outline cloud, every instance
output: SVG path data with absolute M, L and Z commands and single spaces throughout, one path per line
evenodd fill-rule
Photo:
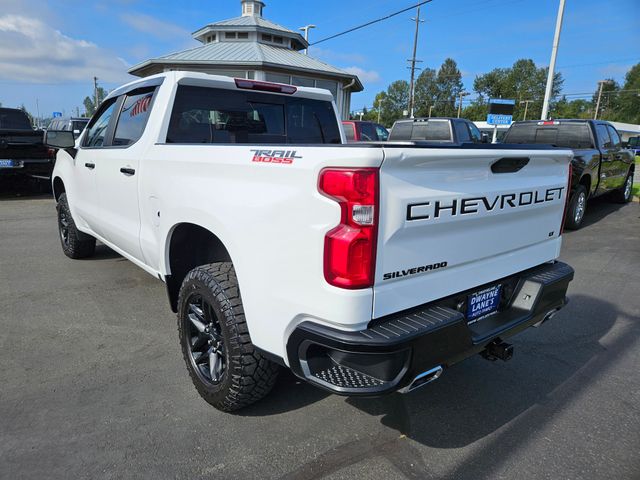
M 342 69 L 354 75 L 358 76 L 361 81 L 367 83 L 376 83 L 380 81 L 381 77 L 379 73 L 373 70 L 369 71 L 363 69 L 355 66 L 347 67 Z
M 27 16 L 8 14 L 0 17 L 0 78 L 21 81 L 27 83 L 61 83 L 87 80 L 95 76 L 106 82 L 118 83 L 127 80 L 127 64 L 123 59 L 91 42 L 85 40 L 70 38 L 41 20 Z
M 160 20 L 150 15 L 135 13 L 125 13 L 120 15 L 120 19 L 126 24 L 138 31 L 155 37 L 161 39 L 172 39 L 178 37 L 190 37 L 190 32 L 180 26 Z

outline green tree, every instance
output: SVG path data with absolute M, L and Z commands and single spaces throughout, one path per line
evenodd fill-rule
M 623 86 L 622 91 L 618 96 L 619 102 L 618 107 L 618 115 L 619 121 L 636 124 L 640 124 L 640 63 L 638 63 L 627 72 Z
M 437 73 L 435 69 L 426 68 L 421 72 L 416 81 L 415 86 L 415 117 L 424 117 L 428 116 L 429 110 L 430 107 L 435 105 L 438 98 L 438 88 L 436 79 Z
M 593 113 L 594 105 L 591 101 L 583 99 L 578 99 L 570 101 L 564 96 L 554 104 L 553 109 L 549 112 L 551 118 L 571 118 L 588 119 L 593 117 Z
M 96 104 L 95 104 L 93 96 L 88 96 L 84 98 L 83 104 L 85 108 L 85 116 L 89 117 L 93 115 L 97 108 Z M 98 107 L 102 101 L 106 98 L 107 94 L 106 90 L 102 87 L 98 87 L 97 89 L 98 103 L 97 101 Z
M 388 127 L 392 126 L 394 122 L 404 116 L 403 112 L 407 110 L 409 97 L 409 83 L 404 80 L 398 80 L 389 85 L 386 91 L 377 93 L 374 103 L 374 107 L 369 114 L 377 120 L 378 114 L 378 108 L 380 108 L 380 115 L 381 123 Z
M 488 104 L 481 96 L 471 102 L 471 104 L 463 108 L 461 117 L 474 121 L 486 121 L 488 110 Z
M 617 120 L 620 105 L 619 96 L 620 85 L 612 78 L 604 80 L 607 82 L 602 84 L 602 92 L 598 115 L 598 119 Z M 592 97 L 592 103 L 594 112 L 597 104 L 597 99 L 600 93 L 600 85 L 599 83 Z
M 456 62 L 452 58 L 447 58 L 443 63 L 439 69 L 436 76 L 436 80 L 437 102 L 434 111 L 440 116 L 457 116 L 457 111 L 456 102 L 463 89 L 462 76 Z
M 522 119 L 524 112 L 524 105 L 520 105 L 520 101 L 531 100 L 527 108 L 527 118 L 539 118 L 541 114 L 543 101 L 545 93 L 548 68 L 537 68 L 532 59 L 519 59 L 510 68 L 497 68 L 485 74 L 477 76 L 474 82 L 474 89 L 481 97 L 488 98 L 516 99 L 516 107 L 514 111 L 514 119 Z M 560 73 L 555 73 L 552 89 L 552 99 L 559 95 L 564 81 Z

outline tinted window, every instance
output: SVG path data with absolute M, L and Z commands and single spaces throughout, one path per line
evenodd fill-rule
M 530 123 L 516 123 L 511 126 L 504 138 L 504 143 L 527 144 L 545 144 L 554 145 L 558 147 L 575 149 L 586 148 L 593 148 L 589 126 L 586 122 L 573 122 L 559 123 L 547 125 L 540 125 L 536 122 Z
M 620 137 L 617 132 L 611 125 L 607 126 L 609 133 L 613 146 L 617 148 L 621 146 L 621 141 Z
M 19 110 L 5 109 L 0 109 L 0 129 L 30 130 L 32 129 L 29 119 L 25 113 Z
M 599 147 L 602 148 L 611 148 L 611 141 L 606 125 L 600 124 L 596 124 L 596 131 L 598 139 Z
M 310 143 L 341 143 L 340 132 L 331 102 L 244 91 L 225 90 L 203 87 L 180 86 L 177 92 L 166 141 L 170 143 L 232 143 L 255 144 Z
M 478 143 L 482 143 L 482 135 L 478 128 L 472 123 L 467 123 L 470 133 L 473 142 Z
M 410 140 L 413 128 L 413 122 L 409 121 L 396 121 L 393 126 L 388 140 Z
M 73 121 L 72 124 L 73 130 L 76 131 L 76 130 L 81 132 L 85 127 L 87 125 L 88 121 Z
M 102 147 L 104 144 L 107 130 L 115 108 L 116 99 L 112 99 L 102 107 L 98 114 L 92 120 L 89 125 L 89 130 L 84 139 L 83 146 L 88 147 Z
M 414 123 L 411 139 L 416 140 L 443 141 L 452 141 L 450 129 L 448 120 L 430 120 L 426 122 L 418 122 Z
M 458 142 L 470 142 L 471 138 L 467 127 L 465 122 L 459 121 L 454 121 L 454 125 Z
M 640 145 L 640 137 L 631 137 L 629 140 L 628 145 L 631 147 L 636 147 Z
M 383 141 L 387 141 L 389 136 L 389 132 L 383 126 L 379 125 L 376 124 L 375 127 L 378 138 L 378 140 Z
M 125 146 L 133 144 L 141 137 L 147 122 L 150 112 L 155 89 L 145 89 L 128 93 L 122 105 L 115 132 L 113 143 L 114 146 Z
M 350 123 L 344 123 L 343 126 L 345 133 L 346 139 L 351 141 L 355 140 L 355 129 L 354 124 Z
M 365 122 L 360 124 L 361 134 L 361 141 L 376 141 L 377 137 L 373 124 Z

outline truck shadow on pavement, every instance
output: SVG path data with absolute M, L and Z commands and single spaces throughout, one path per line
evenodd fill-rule
M 408 395 L 395 394 L 375 399 L 348 397 L 344 403 L 372 416 L 380 416 L 382 425 L 388 428 L 374 436 L 334 447 L 284 477 L 314 479 L 373 458 L 382 457 L 391 463 L 407 478 L 434 478 L 438 476 L 421 460 L 423 456 L 406 438 L 434 449 L 433 460 L 436 465 L 439 449 L 459 449 L 484 438 L 483 442 L 443 477 L 446 478 L 492 478 L 492 472 L 502 460 L 509 458 L 527 444 L 531 437 L 547 425 L 590 385 L 606 374 L 610 367 L 630 348 L 635 345 L 640 335 L 636 324 L 621 328 L 613 338 L 608 338 L 606 348 L 599 342 L 611 330 L 619 314 L 618 309 L 612 304 L 592 297 L 578 295 L 571 297 L 571 303 L 553 319 L 538 329 L 531 329 L 511 339 L 515 349 L 514 358 L 509 362 L 490 363 L 477 355 L 447 370 L 440 379 Z M 296 396 L 303 404 L 314 400 L 313 393 L 289 396 L 289 407 L 298 408 Z M 323 392 L 317 391 L 316 402 L 324 396 Z M 337 415 L 349 415 L 345 412 L 333 412 Z
M 609 215 L 616 212 L 626 204 L 617 203 L 612 200 L 611 196 L 607 195 L 602 196 L 589 200 L 584 218 L 583 223 L 581 228 L 586 228 L 600 221 Z M 565 233 L 571 233 L 571 231 L 565 231 Z

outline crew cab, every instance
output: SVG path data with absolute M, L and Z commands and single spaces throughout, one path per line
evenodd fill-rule
M 472 143 L 488 143 L 488 136 L 482 134 L 475 124 L 467 119 L 444 117 L 422 118 L 404 119 L 396 121 L 391 130 L 388 141 L 425 141 L 443 143 L 451 143 L 456 144 L 469 142 Z
M 34 130 L 28 117 L 25 112 L 19 109 L 5 108 L 0 108 L 0 175 L 4 176 L 11 175 L 20 175 L 49 180 L 53 169 L 54 157 L 54 151 L 43 144 L 43 132 L 39 130 Z
M 635 165 L 633 152 L 623 147 L 620 136 L 615 128 L 609 122 L 596 120 L 558 119 L 560 120 L 514 122 L 506 134 L 502 142 L 513 144 L 548 144 L 574 150 L 571 197 L 568 205 L 566 226 L 570 229 L 579 229 L 582 225 L 587 207 L 587 200 L 603 194 L 611 194 L 616 201 L 623 203 L 631 201 Z
M 112 91 L 75 143 L 71 132 L 47 131 L 47 142 L 59 150 L 53 181 L 62 249 L 69 258 L 89 257 L 94 253 L 96 238 L 166 284 L 170 306 L 176 314 L 182 354 L 196 389 L 207 402 L 224 411 L 237 410 L 267 395 L 281 366 L 317 387 L 342 395 L 373 395 L 410 391 L 438 377 L 447 368 L 475 353 L 507 361 L 513 350 L 504 340 L 527 327 L 545 322 L 564 306 L 573 269 L 557 260 L 562 242 L 562 223 L 569 178 L 570 151 L 537 146 L 398 144 L 346 144 L 331 93 L 323 90 L 187 72 L 173 71 L 139 80 Z
M 381 141 L 385 141 L 388 139 L 389 133 L 385 127 L 377 123 L 367 121 L 345 120 L 342 123 L 347 142 Z

